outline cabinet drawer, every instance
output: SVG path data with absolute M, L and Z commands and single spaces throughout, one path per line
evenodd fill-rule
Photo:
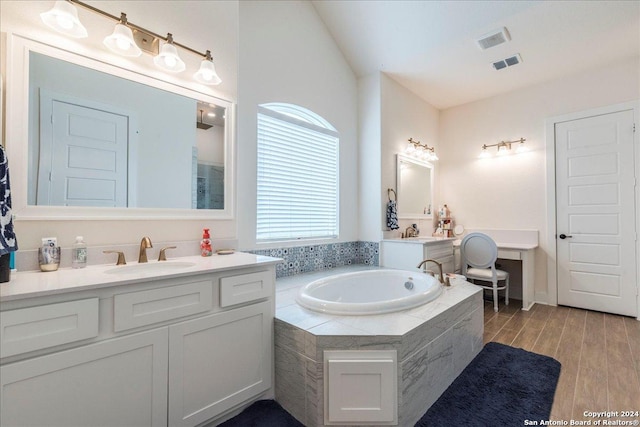
M 255 273 L 245 274 L 221 278 L 220 283 L 220 303 L 221 307 L 225 307 L 256 300 L 270 296 L 273 291 L 273 279 L 272 274 L 268 271 L 263 271 Z
M 5 357 L 95 337 L 98 335 L 98 297 L 88 299 L 13 310 L 0 313 L 0 357 Z
M 114 295 L 114 328 L 116 332 L 149 325 L 211 310 L 213 306 L 213 280 L 204 280 L 196 282 L 142 291 Z
M 504 259 L 515 260 L 520 260 L 522 259 L 521 254 L 521 252 L 516 250 L 505 250 L 499 249 L 498 252 L 498 258 Z

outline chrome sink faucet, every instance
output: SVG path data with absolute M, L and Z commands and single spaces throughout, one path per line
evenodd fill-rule
M 146 251 L 147 248 L 149 248 L 153 247 L 152 243 L 150 239 L 151 238 L 144 236 L 141 241 L 140 246 L 140 247 L 138 263 L 147 263 L 148 261 Z
M 443 272 L 442 263 L 439 262 L 433 259 L 426 259 L 418 264 L 417 268 L 423 268 L 424 272 L 430 274 L 434 277 L 434 272 L 426 269 L 426 265 L 430 262 L 434 263 L 438 266 L 439 270 L 439 275 L 438 279 L 441 284 L 445 286 L 449 286 L 451 285 L 449 277 L 444 278 Z

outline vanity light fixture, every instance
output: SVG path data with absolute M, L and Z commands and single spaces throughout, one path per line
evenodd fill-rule
M 512 148 L 512 144 L 517 144 L 516 149 L 516 153 L 520 153 L 526 151 L 525 143 L 526 139 L 520 138 L 519 140 L 509 141 L 502 141 L 498 143 L 494 144 L 483 144 L 480 156 L 480 158 L 486 158 L 491 156 L 488 150 L 489 147 L 497 147 L 497 155 L 503 155 L 508 154 Z
M 140 56 L 144 52 L 154 56 L 154 63 L 163 70 L 176 73 L 185 70 L 186 66 L 178 54 L 177 47 L 184 49 L 204 58 L 201 63 L 199 70 L 194 74 L 194 79 L 200 83 L 208 85 L 216 85 L 221 83 L 221 79 L 216 72 L 210 50 L 203 53 L 174 41 L 170 32 L 166 38 L 127 21 L 126 13 L 122 13 L 119 18 L 90 5 L 77 0 L 70 0 L 62 1 L 58 0 L 50 11 L 42 13 L 41 17 L 44 23 L 55 30 L 69 36 L 76 37 L 87 37 L 87 30 L 80 22 L 75 5 L 108 18 L 117 22 L 114 32 L 104 39 L 104 43 L 110 50 L 121 55 L 133 57 Z M 158 48 L 160 39 L 166 42 L 158 52 Z
M 132 30 L 127 24 L 127 18 L 125 13 L 121 13 L 120 21 L 116 25 L 112 34 L 106 37 L 103 42 L 110 50 L 122 56 L 135 57 L 141 56 L 142 52 L 135 42 Z
M 56 1 L 54 7 L 49 11 L 41 13 L 40 16 L 42 20 L 46 25 L 55 30 L 66 35 L 77 38 L 85 38 L 89 35 L 86 29 L 79 20 L 77 13 L 77 9 L 70 3 L 66 1 Z
M 420 160 L 427 161 L 435 161 L 439 160 L 438 156 L 436 155 L 434 147 L 430 147 L 426 144 L 422 144 L 420 141 L 416 141 L 411 138 L 408 139 L 408 144 L 405 150 L 405 154 Z
M 182 72 L 186 67 L 185 63 L 180 58 L 176 48 L 174 45 L 172 34 L 168 32 L 166 42 L 162 47 L 159 54 L 154 59 L 154 64 L 165 71 L 174 72 Z
M 212 59 L 211 52 L 207 50 L 204 58 L 202 61 L 199 69 L 194 75 L 195 80 L 203 84 L 210 85 L 217 85 L 221 83 L 221 80 L 216 71 Z

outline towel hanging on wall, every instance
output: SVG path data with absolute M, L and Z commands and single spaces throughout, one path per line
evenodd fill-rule
M 4 149 L 0 144 L 0 283 L 8 282 L 10 278 L 11 253 L 18 249 L 17 242 L 13 228 L 11 205 L 11 197 L 8 164 Z
M 399 228 L 397 214 L 397 197 L 396 193 L 393 189 L 389 188 L 388 191 L 389 200 L 387 204 L 386 217 L 387 215 L 387 227 L 392 230 L 400 229 Z M 392 191 L 394 195 L 394 199 L 392 200 L 390 195 Z

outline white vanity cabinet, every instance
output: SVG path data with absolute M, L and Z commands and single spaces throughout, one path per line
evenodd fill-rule
M 169 427 L 194 426 L 212 418 L 225 411 L 270 388 L 271 384 L 271 338 L 272 332 L 271 302 L 263 302 L 238 309 L 212 315 L 175 325 L 169 327 Z
M 416 270 L 417 265 L 424 259 L 434 259 L 442 264 L 444 273 L 454 273 L 454 258 L 453 243 L 454 239 L 450 238 L 410 238 L 408 239 L 395 239 L 383 240 L 381 243 L 381 266 L 391 268 L 407 270 Z M 437 267 L 431 263 L 426 268 L 437 272 Z
M 9 350 L 0 361 L 0 426 L 26 425 L 69 426 L 105 425 L 114 426 L 194 426 L 218 418 L 269 391 L 272 385 L 274 293 L 275 271 L 273 264 L 257 267 L 183 276 L 105 288 L 3 302 L 1 306 L 0 346 L 7 345 Z
M 0 426 L 73 426 L 106 425 L 157 426 L 167 425 L 167 356 L 168 344 L 166 328 L 150 331 L 105 341 L 5 365 L 0 368 L 0 379 L 2 387 Z

